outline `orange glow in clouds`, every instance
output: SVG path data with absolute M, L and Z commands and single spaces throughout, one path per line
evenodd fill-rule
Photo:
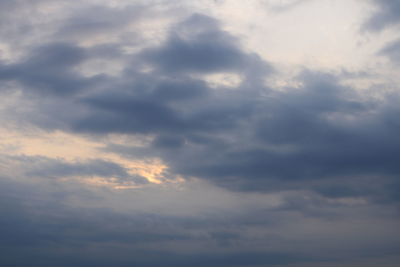
M 65 161 L 71 163 L 84 162 L 97 159 L 113 162 L 120 165 L 127 170 L 130 175 L 139 175 L 146 178 L 150 183 L 157 184 L 163 183 L 163 174 L 167 167 L 160 159 L 153 158 L 144 160 L 134 160 L 124 158 L 117 154 L 102 150 L 105 145 L 101 140 L 97 141 L 93 141 L 83 137 L 59 131 L 50 133 L 39 131 L 31 131 L 27 134 L 17 131 L 0 129 L 0 133 L 2 137 L 0 144 L 0 152 L 12 156 L 40 156 Z M 127 181 L 121 182 L 119 179 L 111 177 L 92 177 L 72 177 L 84 184 L 95 186 L 104 186 L 116 189 L 124 189 L 141 187 L 141 185 L 137 185 L 132 181 Z M 126 141 L 122 136 L 110 136 L 108 141 L 119 143 Z M 69 181 L 69 177 L 59 177 Z

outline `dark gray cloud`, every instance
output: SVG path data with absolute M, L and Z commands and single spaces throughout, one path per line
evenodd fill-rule
M 116 266 L 114 264 L 148 266 L 285 266 L 290 263 L 300 266 L 314 262 L 322 265 L 349 260 L 348 251 L 352 251 L 352 255 L 363 256 L 395 254 L 399 244 L 386 237 L 386 242 L 383 246 L 380 239 L 375 239 L 373 246 L 366 246 L 363 240 L 357 241 L 358 236 L 351 236 L 347 233 L 347 243 L 339 242 L 346 252 L 336 251 L 332 256 L 332 245 L 337 246 L 332 235 L 320 233 L 317 238 L 319 254 L 315 255 L 314 238 L 300 237 L 293 237 L 288 240 L 281 236 L 280 231 L 286 231 L 284 225 L 293 220 L 298 224 L 310 223 L 310 218 L 316 218 L 320 221 L 322 214 L 333 208 L 326 205 L 321 206 L 321 201 L 301 198 L 291 199 L 282 210 L 273 211 L 253 209 L 240 214 L 219 213 L 196 217 L 168 216 L 160 214 L 138 212 L 120 213 L 104 208 L 71 207 L 67 201 L 71 194 L 57 186 L 50 187 L 37 184 L 33 187 L 19 184 L 2 179 L 1 186 L 0 209 L 5 216 L 0 218 L 1 245 L 6 252 L 0 259 L 2 265 L 24 266 L 28 264 L 42 266 L 79 264 L 86 266 Z M 326 217 L 341 223 L 343 216 L 355 219 L 355 213 L 363 209 L 351 208 L 345 213 L 341 207 L 336 216 Z M 90 199 L 93 192 L 80 192 L 75 189 L 72 196 Z M 275 234 L 258 233 L 255 237 L 252 232 L 266 227 Z M 308 214 L 306 220 L 297 216 L 299 209 Z M 362 220 L 364 228 L 369 223 L 365 217 Z M 381 231 L 380 235 L 387 236 L 387 229 Z M 101 199 L 91 199 L 101 205 Z M 367 236 L 362 229 L 359 234 Z M 332 227 L 331 221 L 326 227 Z M 305 252 L 304 247 L 311 246 Z M 293 248 L 297 248 L 298 252 L 293 252 Z M 374 215 L 381 214 L 375 211 Z
M 99 159 L 90 160 L 86 162 L 68 162 L 64 160 L 38 156 L 18 156 L 20 157 L 12 156 L 7 158 L 23 167 L 24 175 L 32 177 L 47 178 L 79 177 L 95 177 L 112 178 L 117 179 L 119 183 L 128 182 L 132 182 L 136 184 L 144 184 L 149 183 L 147 179 L 138 175 L 133 175 L 129 174 L 127 169 L 116 163 Z
M 249 112 L 242 112 L 243 117 L 237 116 L 236 126 L 221 134 L 204 131 L 181 135 L 173 139 L 161 136 L 155 142 L 156 148 L 162 140 L 174 140 L 173 151 L 164 150 L 161 154 L 167 161 L 173 170 L 184 175 L 209 179 L 220 185 L 239 190 L 272 190 L 295 187 L 308 187 L 310 180 L 323 183 L 324 179 L 354 176 L 379 176 L 382 181 L 395 177 L 399 170 L 396 162 L 398 157 L 399 143 L 395 134 L 398 126 L 391 118 L 400 111 L 392 106 L 390 99 L 383 103 L 359 101 L 354 91 L 340 85 L 334 76 L 316 73 L 304 73 L 302 77 L 304 84 L 302 88 L 292 88 L 282 93 L 271 93 L 270 97 L 253 103 L 254 109 Z M 179 147 L 179 154 L 174 150 Z
M 113 80 L 107 80 L 105 84 L 112 87 L 105 91 L 101 91 L 88 95 L 81 100 L 84 104 L 89 105 L 94 112 L 89 112 L 87 116 L 73 122 L 73 128 L 78 131 L 106 133 L 110 132 L 133 133 L 170 133 L 200 131 L 216 131 L 233 127 L 252 107 L 240 99 L 247 93 L 242 90 L 236 92 L 212 91 L 205 82 L 189 76 L 195 74 L 222 72 L 233 72 L 244 76 L 244 85 L 255 85 L 249 91 L 261 90 L 259 78 L 271 72 L 271 68 L 257 56 L 243 52 L 230 35 L 220 30 L 216 21 L 202 15 L 194 15 L 178 25 L 170 35 L 169 39 L 160 47 L 145 50 L 132 57 L 133 65 L 127 68 L 119 81 Z M 138 71 L 136 58 L 140 64 L 152 64 L 155 70 L 147 75 Z M 181 40 L 178 34 L 184 35 L 185 40 Z M 206 37 L 202 35 L 212 35 L 213 38 Z
M 223 71 L 231 71 L 243 69 L 246 58 L 245 54 L 235 45 L 235 39 L 230 35 L 218 29 L 217 21 L 208 17 L 201 15 L 195 15 L 183 23 L 172 33 L 167 41 L 162 47 L 148 50 L 144 52 L 143 57 L 158 67 L 164 72 L 198 72 L 211 73 Z M 194 34 L 191 30 L 194 29 Z
M 6 64 L 0 65 L 0 80 L 16 81 L 29 88 L 27 91 L 32 90 L 46 94 L 54 94 L 59 95 L 72 94 L 89 85 L 90 79 L 85 79 L 80 75 L 73 71 L 73 67 L 82 62 L 86 57 L 84 50 L 71 44 L 63 43 L 54 43 L 45 45 L 32 49 L 27 58 L 16 64 Z
M 197 253 L 181 253 L 177 251 L 167 251 L 165 246 L 173 247 L 180 244 L 207 243 L 213 244 L 214 240 L 229 239 L 239 239 L 237 235 L 220 232 L 216 230 L 222 226 L 217 221 L 205 223 L 189 218 L 175 217 L 144 213 L 122 214 L 106 209 L 92 208 L 71 208 L 65 201 L 68 192 L 52 187 L 49 191 L 30 186 L 23 186 L 2 179 L 1 183 L 2 187 L 0 210 L 8 215 L 0 219 L 0 232 L 2 237 L 0 244 L 8 253 L 2 255 L 0 263 L 4 265 L 25 266 L 29 264 L 48 266 L 54 265 L 67 266 L 72 263 L 87 266 L 112 266 L 116 264 L 147 266 L 219 266 L 223 265 L 242 266 L 246 264 L 271 264 L 291 262 L 301 257 L 292 254 L 271 252 L 267 253 L 246 252 L 234 253 L 229 252 L 219 253 L 209 250 Z M 225 246 L 221 244 L 220 249 Z
M 395 27 L 399 25 L 400 21 L 400 1 L 396 0 L 385 0 L 379 1 L 372 1 L 377 6 L 378 10 L 373 14 L 371 18 L 364 23 L 363 28 L 372 31 L 380 31 L 388 27 Z M 388 44 L 384 48 L 380 50 L 378 54 L 385 56 L 392 62 L 397 65 L 400 60 L 400 41 L 397 40 Z
M 157 213 L 131 212 L 120 212 L 99 206 L 94 207 L 72 206 L 68 200 L 71 196 L 82 198 L 86 202 L 102 203 L 102 197 L 82 189 L 70 191 L 57 185 L 39 184 L 24 185 L 1 178 L 0 212 L 7 215 L 0 218 L 1 246 L 5 252 L 0 259 L 1 265 L 22 266 L 30 265 L 37 266 L 68 266 L 75 264 L 86 266 L 116 266 L 114 264 L 146 266 L 284 266 L 288 264 L 308 264 L 314 262 L 323 266 L 327 263 L 348 259 L 347 253 L 350 248 L 353 254 L 361 256 L 371 253 L 377 255 L 392 254 L 394 248 L 398 248 L 398 243 L 394 242 L 389 248 L 379 244 L 380 239 L 375 240 L 376 244 L 371 248 L 360 242 L 345 244 L 346 253 L 335 251 L 336 255 L 331 255 L 333 240 L 325 242 L 317 241 L 319 252 L 316 256 L 313 247 L 293 253 L 293 248 L 304 247 L 304 242 L 311 245 L 316 241 L 311 237 L 296 237 L 302 244 L 297 244 L 277 234 L 282 231 L 287 231 L 284 226 L 289 219 L 300 223 L 304 218 L 300 216 L 288 213 L 289 209 L 276 211 L 251 209 L 243 213 L 207 214 L 194 216 L 174 216 Z M 297 211 L 307 200 L 296 199 Z M 260 231 L 266 226 L 275 233 Z M 354 218 L 354 208 L 347 212 L 353 212 L 350 216 Z M 328 207 L 319 207 L 321 211 Z
M 363 26 L 366 30 L 379 31 L 388 26 L 397 25 L 400 21 L 400 1 L 396 0 L 373 0 L 372 2 L 377 6 L 378 10 L 372 16 Z
M 379 54 L 383 55 L 388 57 L 390 61 L 397 65 L 398 64 L 400 64 L 400 40 L 397 40 L 387 45 L 381 50 Z
M 110 33 L 119 31 L 141 19 L 145 15 L 148 8 L 147 6 L 138 4 L 124 7 L 125 8 L 107 7 L 100 5 L 95 6 L 91 5 L 79 8 L 64 20 L 64 24 L 59 28 L 55 35 L 58 38 L 70 40 L 86 40 L 92 38 L 96 38 L 96 36 L 103 36 Z

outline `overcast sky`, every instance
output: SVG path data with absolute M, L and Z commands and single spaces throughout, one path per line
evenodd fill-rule
M 400 0 L 92 0 L 0 0 L 0 265 L 20 267 L 86 266 L 101 267 L 128 266 L 231 267 L 270 266 L 293 267 L 396 267 L 400 261 L 400 118 Z

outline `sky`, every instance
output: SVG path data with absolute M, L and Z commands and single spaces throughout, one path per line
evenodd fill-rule
M 79 1 L 57 0 L 0 0 L 0 265 L 17 267 L 90 266 L 253 267 L 396 267 L 400 261 L 400 139 L 398 135 L 400 128 L 400 0 L 394 0 L 118 0 L 91 0 Z

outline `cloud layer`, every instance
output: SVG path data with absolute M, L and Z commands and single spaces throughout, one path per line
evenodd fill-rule
M 399 245 L 397 232 L 400 180 L 398 162 L 400 158 L 398 88 L 390 81 L 377 83 L 373 80 L 377 74 L 370 69 L 341 72 L 293 65 L 293 75 L 284 77 L 280 85 L 270 82 L 282 76 L 282 66 L 245 46 L 245 41 L 226 27 L 226 19 L 199 13 L 195 6 L 163 3 L 134 3 L 127 6 L 117 6 L 107 2 L 77 4 L 61 1 L 16 2 L 2 1 L 0 9 L 15 12 L 16 16 L 3 15 L 1 20 L 16 27 L 0 27 L 0 34 L 7 38 L 1 43 L 0 74 L 2 102 L 0 121 L 4 123 L 3 132 L 17 131 L 20 140 L 0 143 L 1 193 L 0 245 L 6 253 L 0 259 L 1 264 L 9 266 L 109 266 L 124 265 L 147 266 L 289 266 L 364 266 L 366 261 L 375 266 L 394 266 L 398 258 Z M 375 12 L 367 21 L 359 21 L 360 28 L 375 34 L 387 27 L 397 27 L 396 1 L 376 1 Z M 74 147 L 75 158 L 59 153 L 53 157 L 50 144 L 59 132 L 74 141 L 84 139 L 92 145 L 89 154 L 81 144 Z M 388 57 L 397 69 L 400 56 L 397 40 L 383 45 L 375 54 Z M 49 143 L 48 151 L 23 146 L 23 138 L 42 133 L 41 147 Z M 306 6 L 309 1 L 288 1 L 289 8 L 267 11 L 282 14 Z M 223 3 L 203 1 L 196 4 L 218 7 Z M 39 18 L 48 13 L 47 20 Z M 24 18 L 26 12 L 33 15 Z

